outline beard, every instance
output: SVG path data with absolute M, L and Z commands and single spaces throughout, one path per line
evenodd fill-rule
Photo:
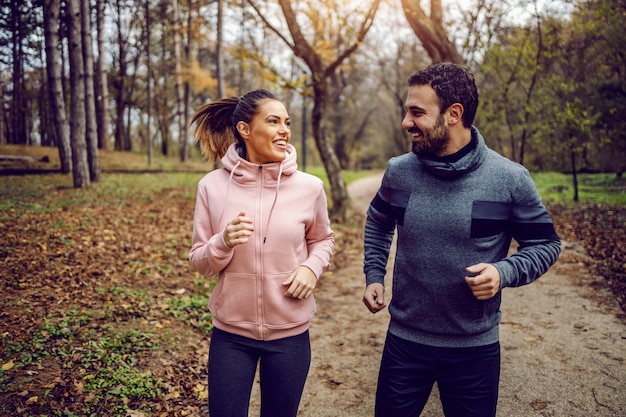
M 443 115 L 439 115 L 438 119 L 433 127 L 422 130 L 416 127 L 408 130 L 409 133 L 421 133 L 422 137 L 418 141 L 412 142 L 412 152 L 416 154 L 419 157 L 435 157 L 440 156 L 447 147 L 450 141 L 449 132 L 448 128 L 446 127 Z

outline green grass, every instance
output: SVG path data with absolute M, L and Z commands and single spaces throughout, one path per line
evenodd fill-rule
M 342 171 L 342 174 L 346 185 L 347 185 L 361 178 L 363 178 L 373 174 L 375 171 Z M 329 180 L 324 168 L 322 167 L 309 167 L 306 172 L 318 177 L 323 181 L 326 188 L 328 190 L 330 186 Z
M 13 340 L 10 332 L 3 335 L 6 356 L 2 362 L 9 360 L 18 367 L 38 366 L 42 368 L 53 358 L 59 358 L 64 369 L 78 368 L 84 382 L 84 391 L 94 393 L 84 409 L 86 415 L 91 415 L 104 404 L 114 411 L 112 416 L 126 416 L 128 410 L 127 403 L 131 400 L 139 401 L 154 398 L 163 394 L 163 383 L 150 372 L 140 372 L 134 367 L 139 353 L 156 349 L 158 345 L 153 334 L 135 330 L 121 331 L 112 325 L 98 326 L 98 332 L 88 330 L 90 324 L 97 321 L 91 314 L 76 307 L 70 307 L 69 311 L 50 314 L 42 320 L 41 326 L 33 331 L 32 338 L 27 341 Z M 0 370 L 0 382 L 8 383 L 8 376 Z M 1 383 L 0 393 L 4 391 Z
M 8 180 L 0 177 L 0 211 L 15 210 L 19 212 L 48 213 L 72 206 L 91 204 L 107 204 L 107 200 L 115 200 L 117 205 L 123 205 L 132 199 L 151 199 L 153 195 L 169 188 L 185 188 L 187 198 L 194 199 L 197 182 L 204 174 L 200 173 L 164 172 L 165 173 L 125 174 L 104 174 L 100 182 L 92 184 L 88 189 L 75 190 L 72 186 L 71 176 L 58 174 L 31 176 L 28 182 Z M 613 203 L 626 206 L 626 178 L 618 178 L 613 174 L 578 174 L 580 202 Z M 550 202 L 565 202 L 573 200 L 574 192 L 572 176 L 568 174 L 550 172 L 531 174 L 543 200 Z M 370 171 L 343 171 L 345 185 L 372 174 Z M 323 167 L 310 167 L 307 172 L 318 177 L 324 181 L 325 187 L 329 190 L 329 181 Z
M 78 190 L 73 188 L 71 175 L 64 175 L 58 174 L 30 176 L 28 181 L 13 181 L 7 178 L 0 177 L 0 211 L 16 210 L 20 212 L 49 213 L 72 206 L 76 206 L 100 204 L 108 204 L 114 200 L 119 205 L 123 205 L 132 199 L 151 199 L 153 195 L 171 188 L 186 188 L 186 198 L 194 199 L 197 183 L 204 174 L 196 172 L 189 173 L 181 172 L 161 172 L 156 173 L 129 174 L 109 173 L 103 174 L 100 181 L 87 188 Z M 357 172 L 345 171 L 343 173 L 346 184 L 371 174 L 371 171 L 361 171 Z M 331 187 L 323 167 L 313 167 L 306 171 L 323 180 L 327 190 Z
M 582 203 L 600 203 L 609 204 L 626 205 L 626 178 L 617 178 L 615 174 L 578 174 L 578 183 L 579 201 Z M 532 177 L 542 198 L 547 202 L 573 202 L 574 190 L 572 175 L 552 172 L 546 173 L 533 173 Z
M 189 199 L 195 198 L 195 190 L 197 182 L 204 175 L 201 173 L 164 172 L 164 173 L 124 174 L 103 174 L 100 182 L 92 183 L 90 187 L 82 189 L 73 188 L 71 176 L 58 174 L 29 176 L 28 181 L 13 181 L 7 178 L 0 177 L 0 211 L 15 210 L 20 212 L 49 213 L 72 206 L 94 205 L 103 204 L 107 205 L 114 201 L 119 205 L 123 205 L 131 200 L 140 199 L 150 200 L 153 195 L 170 188 L 185 188 Z

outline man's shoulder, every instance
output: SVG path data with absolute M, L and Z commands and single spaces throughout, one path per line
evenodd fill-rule
M 414 166 L 419 164 L 419 161 L 415 154 L 411 152 L 391 157 L 387 163 L 388 168 L 391 167 L 395 168 L 400 167 Z
M 486 157 L 483 164 L 493 165 L 498 169 L 506 170 L 511 173 L 523 173 L 528 170 L 522 165 L 512 160 L 490 148 L 487 149 Z

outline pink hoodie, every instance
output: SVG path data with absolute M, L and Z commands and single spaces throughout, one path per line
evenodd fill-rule
M 258 340 L 273 340 L 296 335 L 305 331 L 316 310 L 314 296 L 301 300 L 285 296 L 286 287 L 281 284 L 300 264 L 310 268 L 318 278 L 327 270 L 334 247 L 334 235 L 330 227 L 326 198 L 322 181 L 316 177 L 297 170 L 296 150 L 290 144 L 284 162 L 259 165 L 248 162 L 237 154 L 235 145 L 231 145 L 222 161 L 224 168 L 211 171 L 198 183 L 191 248 L 189 258 L 191 267 L 206 276 L 220 275 L 209 302 L 209 309 L 213 316 L 213 325 L 222 330 Z M 242 211 L 253 220 L 254 231 L 248 242 L 231 249 L 224 244 L 222 233 L 227 224 Z

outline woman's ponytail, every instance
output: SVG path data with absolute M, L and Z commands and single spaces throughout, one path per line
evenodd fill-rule
M 230 145 L 236 141 L 236 135 L 233 129 L 233 114 L 239 101 L 238 97 L 228 97 L 203 105 L 192 118 L 190 124 L 196 123 L 194 134 L 194 141 L 200 144 L 201 152 L 205 159 L 215 162 L 223 157 Z

